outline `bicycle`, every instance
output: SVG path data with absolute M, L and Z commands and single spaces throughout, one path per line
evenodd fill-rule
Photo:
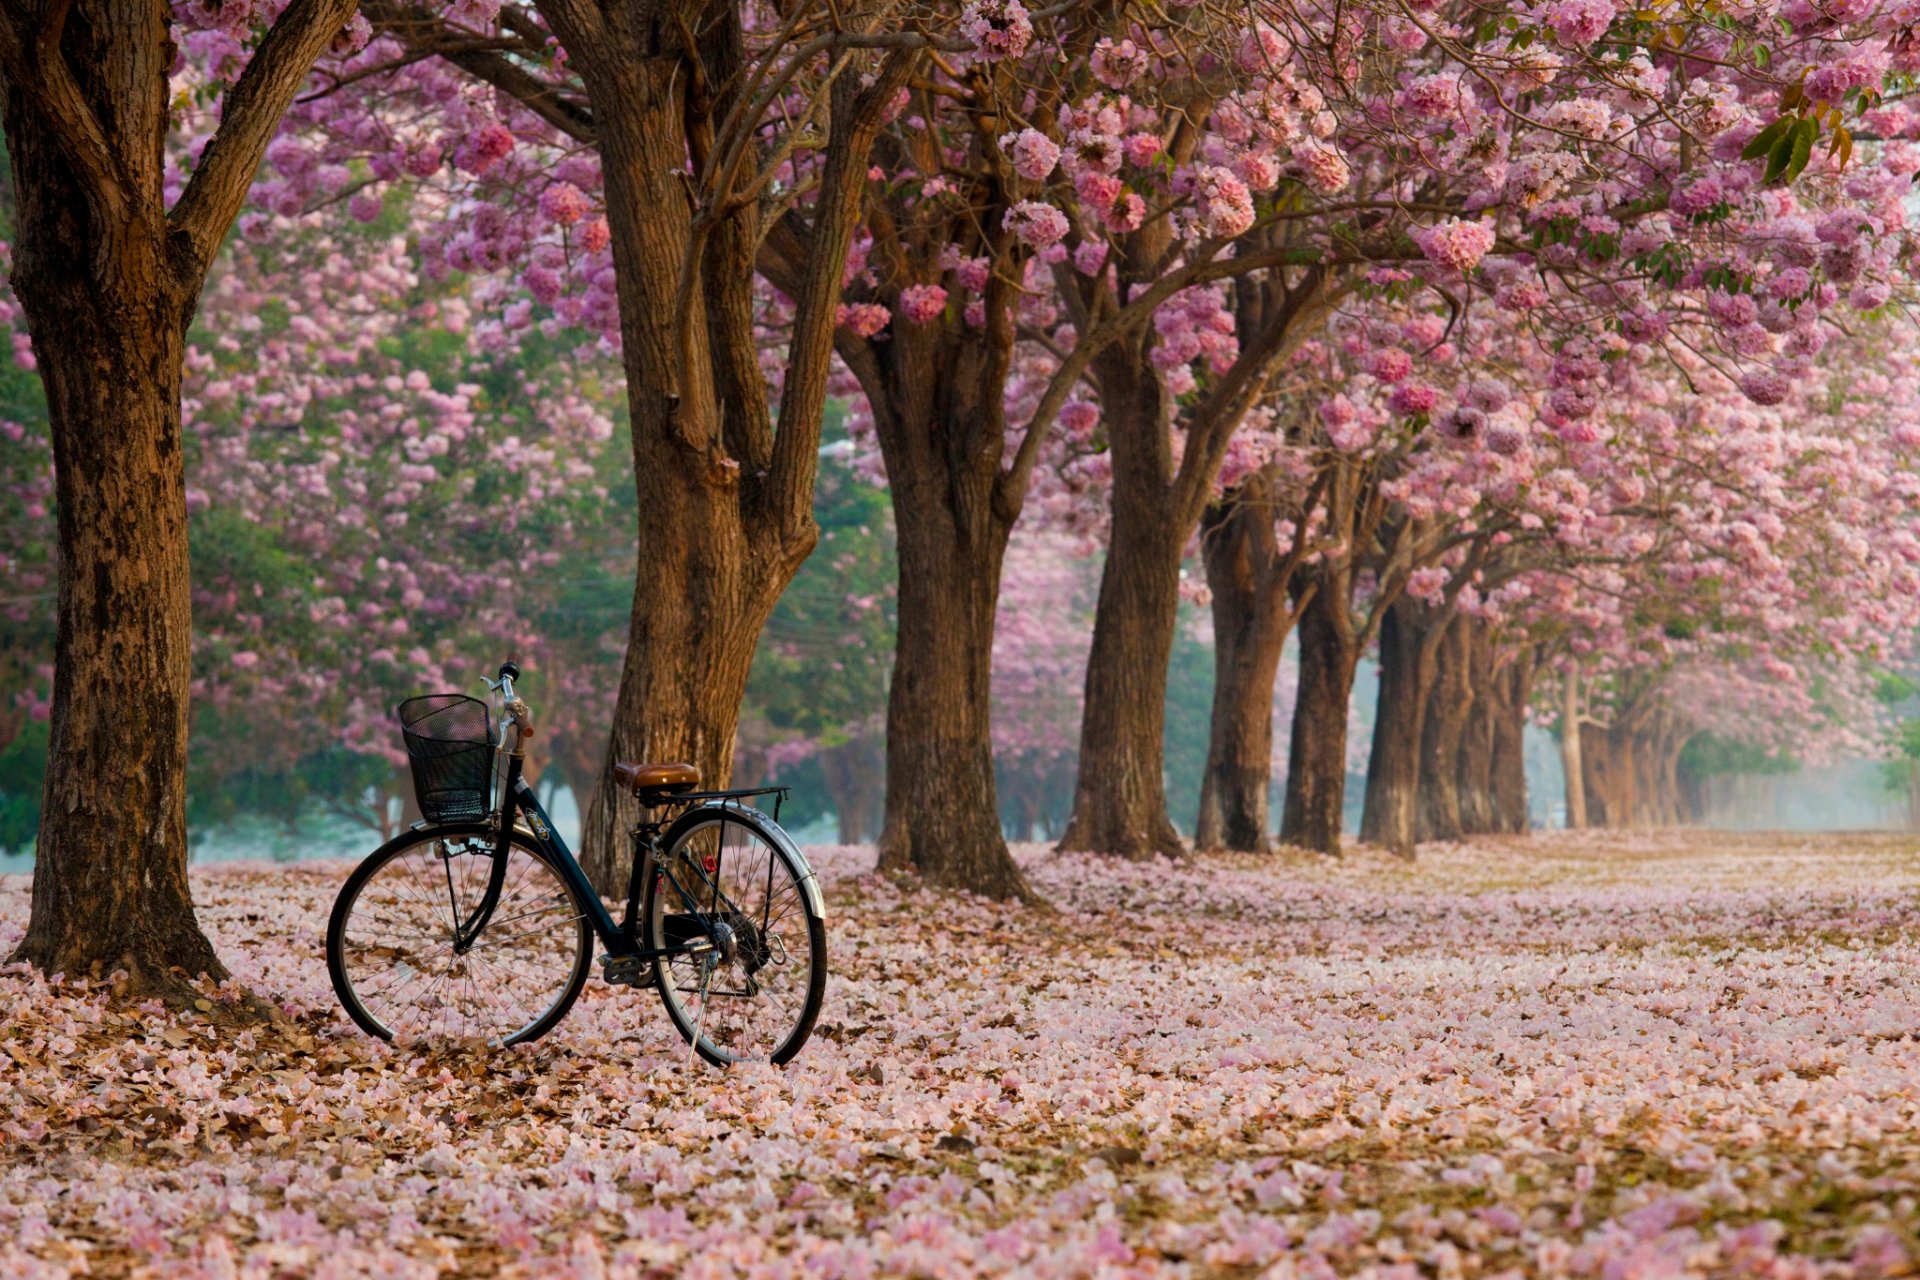
M 483 1038 L 496 1046 L 530 1042 L 549 1032 L 568 1013 L 590 974 L 596 936 L 601 944 L 603 975 L 612 986 L 655 986 L 689 1049 L 713 1064 L 789 1061 L 808 1039 L 820 1009 L 826 980 L 825 903 L 815 875 L 776 819 L 785 787 L 699 791 L 699 769 L 685 764 L 616 764 L 613 775 L 649 812 L 630 832 L 633 856 L 622 921 L 617 924 L 523 776 L 525 742 L 534 733 L 531 712 L 515 693 L 518 667 L 506 662 L 489 685 L 502 711 L 497 734 L 487 702 L 456 693 L 411 698 L 397 708 L 423 819 L 363 859 L 341 888 L 329 922 L 326 956 L 335 991 L 355 1024 L 379 1039 Z M 772 817 L 746 802 L 775 795 Z

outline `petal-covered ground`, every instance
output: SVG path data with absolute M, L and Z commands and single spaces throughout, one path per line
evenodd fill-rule
M 16 967 L 1 971 L 0 1274 L 733 1276 L 1270 1275 L 1882 1276 L 1908 1273 L 1920 1251 L 1920 856 L 1912 839 L 1688 836 L 1558 837 L 1425 851 L 1413 866 L 1363 851 L 1335 863 L 1295 856 L 1132 864 L 1025 849 L 1021 861 L 1057 910 L 1040 914 L 918 892 L 872 877 L 870 850 L 812 850 L 828 891 L 833 977 L 819 1034 L 787 1070 L 691 1068 L 655 997 L 592 983 L 565 1023 L 542 1043 L 506 1051 L 393 1049 L 366 1040 L 336 1012 L 321 953 L 323 924 L 344 865 L 228 866 L 194 873 L 203 918 L 238 976 L 290 1012 L 299 1031 L 232 1035 L 158 1009 L 131 1010 Z M 28 881 L 0 878 L 0 948 L 11 949 L 25 923 Z

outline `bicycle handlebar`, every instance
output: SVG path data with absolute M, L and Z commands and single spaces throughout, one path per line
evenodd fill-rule
M 521 674 L 517 664 L 509 661 L 502 664 L 498 671 L 498 681 L 492 685 L 500 697 L 502 711 L 516 726 L 521 740 L 532 736 L 535 731 L 530 709 L 516 695 L 514 684 Z

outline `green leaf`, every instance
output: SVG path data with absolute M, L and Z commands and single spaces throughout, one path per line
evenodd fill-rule
M 1791 154 L 1784 175 L 1784 181 L 1790 183 L 1799 177 L 1809 161 L 1819 130 L 1817 121 L 1811 118 L 1802 120 L 1793 130 Z
M 1768 155 L 1782 136 L 1786 134 L 1792 124 L 1792 118 L 1783 116 L 1776 119 L 1751 140 L 1740 154 L 1743 160 L 1756 160 Z

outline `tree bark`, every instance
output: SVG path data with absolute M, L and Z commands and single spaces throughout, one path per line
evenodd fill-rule
M 1474 702 L 1468 667 L 1468 619 L 1457 615 L 1448 620 L 1439 647 L 1434 678 L 1429 691 L 1426 714 L 1421 726 L 1419 787 L 1416 808 L 1416 834 L 1419 841 L 1439 840 L 1456 841 L 1463 835 L 1458 784 L 1461 743 Z
M 1003 562 L 1025 481 L 1001 471 L 1007 431 L 1003 393 L 1013 344 L 1007 281 L 997 273 L 988 285 L 988 322 L 982 333 L 968 330 L 956 320 L 895 328 L 888 341 L 861 340 L 843 331 L 838 349 L 866 392 L 888 477 L 895 518 L 898 574 L 896 650 L 887 708 L 886 791 L 878 861 L 882 870 L 915 872 L 931 884 L 999 898 L 1036 899 L 1008 851 L 1000 820 L 992 735 L 992 651 Z M 898 240 L 884 235 L 875 254 L 895 275 L 895 292 L 913 278 Z M 1004 233 L 996 231 L 993 253 L 1008 251 Z
M 1137 858 L 1185 852 L 1168 812 L 1163 775 L 1166 683 L 1178 614 L 1180 564 L 1188 529 L 1174 502 L 1168 411 L 1163 384 L 1146 360 L 1144 343 L 1125 343 L 1096 359 L 1113 460 L 1111 533 L 1099 591 L 1088 663 L 1073 816 L 1059 846 L 1064 850 L 1090 850 Z
M 1195 848 L 1269 852 L 1269 794 L 1272 772 L 1274 686 L 1285 642 L 1294 622 L 1287 589 L 1293 563 L 1280 548 L 1275 527 L 1276 478 L 1263 470 L 1247 478 L 1234 493 L 1210 507 L 1201 525 L 1201 545 L 1211 599 L 1215 644 L 1215 681 L 1208 746 L 1195 833 Z
M 1560 743 L 1565 789 L 1565 826 L 1571 830 L 1589 826 L 1586 785 L 1586 766 L 1583 759 L 1581 680 L 1578 667 L 1570 664 L 1562 676 L 1560 728 Z
M 899 574 L 899 625 L 888 711 L 886 815 L 879 844 L 882 870 L 912 870 L 932 884 L 1004 899 L 1035 897 L 1009 854 L 1000 824 L 991 739 L 991 681 L 992 647 L 1000 577 L 1008 530 L 997 521 L 984 521 L 971 532 L 954 527 L 946 502 L 914 502 L 895 492 Z
M 1457 771 L 1457 784 L 1462 834 L 1488 833 L 1497 830 L 1493 795 L 1494 740 L 1501 707 L 1495 685 L 1493 634 L 1489 625 L 1471 616 L 1460 619 L 1466 630 L 1466 667 L 1472 696 L 1460 743 Z
M 852 73 L 835 80 L 820 126 L 828 138 L 801 256 L 790 276 L 793 317 L 776 432 L 760 363 L 752 284 L 762 243 L 759 200 L 736 200 L 728 158 L 711 154 L 752 78 L 739 6 L 715 3 L 691 25 L 677 9 L 636 0 L 540 0 L 538 6 L 585 85 L 604 176 L 632 422 L 640 549 L 631 626 L 606 763 L 582 822 L 582 863 L 603 892 L 626 884 L 627 830 L 641 817 L 637 801 L 612 782 L 611 765 L 620 760 L 684 760 L 699 767 L 706 786 L 724 786 L 730 775 L 738 715 L 758 635 L 778 598 L 818 538 L 811 510 L 819 434 L 844 262 L 858 214 L 870 149 L 882 115 L 912 64 L 897 56 L 864 87 Z
M 1493 732 L 1491 780 L 1495 832 L 1525 834 L 1531 826 L 1526 769 L 1525 733 L 1535 667 L 1535 653 L 1527 646 L 1507 660 L 1495 676 L 1496 699 Z
M 13 286 L 24 310 L 46 393 L 56 473 L 59 549 L 56 656 L 49 750 L 28 928 L 14 956 L 51 972 L 98 979 L 124 969 L 133 991 L 189 999 L 192 978 L 228 976 L 195 919 L 187 874 L 185 799 L 191 631 L 187 522 L 179 399 L 186 332 L 208 267 L 238 208 L 274 125 L 311 67 L 352 11 L 351 0 L 295 0 L 276 21 L 224 103 L 223 122 L 172 212 L 163 204 L 171 44 L 167 6 L 145 0 L 79 0 L 26 17 L 17 5 L 0 12 L 0 86 L 16 197 Z
M 1340 854 L 1345 801 L 1347 729 L 1352 682 L 1360 653 L 1358 638 L 1342 622 L 1350 604 L 1340 583 L 1319 582 L 1299 617 L 1299 684 L 1291 730 L 1288 777 L 1281 832 L 1281 842 L 1332 855 Z M 1310 583 L 1321 576 L 1316 572 L 1299 576 Z
M 1363 842 L 1382 846 L 1403 857 L 1413 855 L 1416 842 L 1416 816 L 1420 769 L 1420 747 L 1437 654 L 1433 609 L 1405 595 L 1388 607 L 1381 624 L 1379 646 L 1379 685 L 1360 836 Z

